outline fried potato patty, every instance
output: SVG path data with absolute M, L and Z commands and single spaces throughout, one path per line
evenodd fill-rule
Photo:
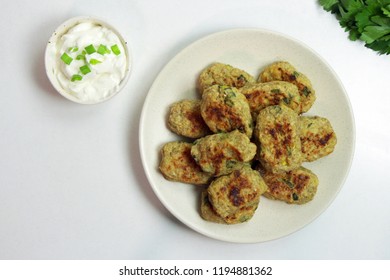
M 166 179 L 180 182 L 198 185 L 207 184 L 212 176 L 201 169 L 197 164 L 191 155 L 192 144 L 178 141 L 176 141 L 167 143 L 162 147 L 161 152 L 161 160 L 159 166 L 160 170 Z
M 248 166 L 246 166 L 241 169 L 234 171 L 228 175 L 222 176 L 214 180 L 207 189 L 208 194 L 208 198 L 213 208 L 218 215 L 223 218 L 225 222 L 229 224 L 245 222 L 251 218 L 257 208 L 260 201 L 260 197 L 267 189 L 267 187 L 259 173 L 253 170 Z
M 291 170 L 297 168 L 301 165 L 302 161 L 301 144 L 299 134 L 298 114 L 291 109 L 283 105 L 274 105 L 261 110 L 257 118 L 256 126 L 254 136 L 259 145 L 258 153 L 258 157 L 260 161 L 266 169 L 274 173 Z
M 217 213 L 212 206 L 208 197 L 208 193 L 207 189 L 206 189 L 201 192 L 201 194 L 200 213 L 202 218 L 207 221 L 213 222 L 215 223 L 226 224 L 225 220 L 220 216 Z
M 266 192 L 263 195 L 268 198 L 283 201 L 290 204 L 304 204 L 312 200 L 317 192 L 317 188 L 319 183 L 318 178 L 312 171 L 303 167 L 300 167 L 291 171 L 275 174 L 265 170 L 260 167 L 259 170 L 268 188 Z
M 261 110 L 268 106 L 282 104 L 292 109 L 298 113 L 300 113 L 301 108 L 300 99 L 300 95 L 297 87 L 293 84 L 288 82 L 282 81 L 270 81 L 272 82 L 259 83 L 246 85 L 239 90 L 243 95 L 247 98 L 253 118 L 255 118 Z
M 201 94 L 203 94 L 204 90 L 209 87 L 213 85 L 221 85 L 234 87 L 239 88 L 243 86 L 248 83 L 255 83 L 255 78 L 243 70 L 239 69 L 227 64 L 219 63 L 214 63 L 203 70 L 199 76 L 198 81 L 198 86 Z
M 297 86 L 301 99 L 301 113 L 306 112 L 311 108 L 316 99 L 316 95 L 311 82 L 304 74 L 300 72 L 292 65 L 288 62 L 284 61 L 280 61 L 271 64 L 265 68 L 259 77 L 259 81 L 263 82 L 276 81 L 274 80 L 284 81 L 292 83 Z
M 315 116 L 302 116 L 299 118 L 300 126 L 300 132 L 301 148 L 303 156 L 303 160 L 311 162 L 323 157 L 333 152 L 335 147 L 337 143 L 337 138 L 332 126 L 329 120 L 323 117 Z
M 200 108 L 202 117 L 210 130 L 216 133 L 221 132 L 229 132 L 237 129 L 245 134 L 250 138 L 253 132 L 253 122 L 248 102 L 245 96 L 242 94 L 235 88 L 224 86 L 215 85 L 206 89 L 202 97 Z
M 256 145 L 250 142 L 249 138 L 244 134 L 236 130 L 231 132 L 214 134 L 206 136 L 195 141 L 191 149 L 191 154 L 192 156 L 202 169 L 202 170 L 215 176 L 218 176 L 230 173 L 234 170 L 242 167 L 246 163 L 247 163 L 253 159 L 256 153 Z
M 191 138 L 199 138 L 207 135 L 211 133 L 211 132 L 206 124 L 203 119 L 200 112 L 200 100 L 182 100 L 175 103 L 171 105 L 168 117 L 168 127 L 174 132 L 179 135 Z

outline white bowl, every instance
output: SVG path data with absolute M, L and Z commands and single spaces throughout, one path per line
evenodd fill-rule
M 127 43 L 120 33 L 115 27 L 100 19 L 88 16 L 80 16 L 69 19 L 63 23 L 54 31 L 49 40 L 45 52 L 45 63 L 46 73 L 53 87 L 64 97 L 74 102 L 81 104 L 96 104 L 107 100 L 118 94 L 126 84 L 130 76 L 132 57 Z M 56 71 L 59 67 L 60 60 L 58 55 L 56 52 L 56 45 L 59 39 L 73 27 L 84 22 L 93 22 L 109 29 L 117 35 L 123 46 L 126 58 L 126 63 L 125 74 L 115 91 L 104 97 L 91 100 L 84 100 L 79 98 L 74 94 L 73 94 L 62 86 L 57 77 Z

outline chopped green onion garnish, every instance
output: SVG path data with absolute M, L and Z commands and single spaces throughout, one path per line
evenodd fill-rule
M 101 63 L 101 61 L 96 59 L 91 59 L 90 62 L 91 65 L 95 65 Z
M 67 50 L 70 52 L 77 52 L 78 51 L 78 47 L 71 47 Z
M 97 54 L 98 53 L 102 55 L 106 55 L 104 54 L 110 53 L 110 50 L 107 48 L 108 47 L 102 44 L 101 43 L 97 50 Z
M 303 95 L 306 97 L 311 93 L 311 92 L 307 86 L 305 86 L 302 90 Z
M 115 55 L 119 55 L 121 53 L 119 48 L 116 44 L 112 46 L 111 45 L 111 49 Z
M 89 54 L 95 53 L 96 51 L 95 47 L 91 44 L 92 45 L 87 45 L 89 46 L 85 47 L 85 51 Z
M 61 59 L 65 64 L 70 65 L 70 64 L 73 60 L 74 59 L 67 54 L 68 53 L 63 53 L 61 57 Z
M 84 60 L 85 59 L 85 55 L 81 54 L 79 54 L 78 56 L 77 54 L 76 60 Z
M 72 82 L 77 81 L 81 81 L 82 80 L 82 76 L 80 75 L 76 74 L 72 76 L 71 79 Z
M 80 67 L 80 70 L 83 75 L 85 75 L 91 72 L 91 71 L 88 65 L 84 65 Z
M 294 184 L 290 181 L 286 179 L 282 179 L 282 181 L 288 185 L 291 189 L 294 189 L 295 188 Z

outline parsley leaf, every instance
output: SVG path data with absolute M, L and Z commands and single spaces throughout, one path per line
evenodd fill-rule
M 390 0 L 319 0 L 319 4 L 327 11 L 335 15 L 341 25 L 349 34 L 349 40 L 360 40 L 364 42 L 366 47 L 378 52 L 380 54 L 390 54 Z
M 332 7 L 335 6 L 338 2 L 338 0 L 319 0 L 320 3 L 326 11 L 330 11 L 334 8 Z

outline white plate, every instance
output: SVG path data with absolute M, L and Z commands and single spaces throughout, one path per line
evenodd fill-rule
M 340 190 L 347 176 L 353 157 L 355 137 L 354 121 L 351 106 L 344 88 L 333 70 L 311 49 L 290 37 L 270 31 L 259 29 L 234 29 L 209 35 L 191 44 L 174 57 L 159 74 L 152 86 L 145 101 L 140 122 L 140 149 L 143 165 L 148 179 L 155 193 L 167 209 L 179 220 L 197 232 L 216 239 L 233 242 L 248 243 L 262 242 L 282 237 L 294 232 L 308 224 L 321 214 L 332 202 Z M 214 62 L 226 63 L 242 69 L 257 77 L 264 66 L 277 60 L 285 60 L 291 63 L 300 71 L 306 74 L 312 82 L 317 94 L 316 103 L 306 115 L 317 115 L 329 118 L 338 137 L 338 143 L 333 153 L 315 162 L 303 165 L 317 174 L 320 182 L 317 194 L 311 203 L 299 206 L 262 198 L 254 217 L 246 223 L 235 225 L 224 225 L 211 223 L 203 220 L 199 215 L 200 187 L 168 181 L 162 176 L 158 169 L 161 147 L 166 143 L 180 138 L 168 129 L 166 123 L 168 108 L 173 102 L 186 98 L 199 98 L 196 88 L 196 81 L 199 74 L 205 67 Z

